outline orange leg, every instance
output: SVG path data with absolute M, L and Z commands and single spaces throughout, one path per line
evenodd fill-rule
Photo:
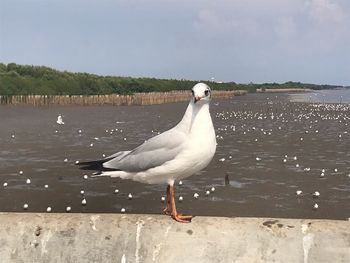
M 167 186 L 166 197 L 166 202 L 165 200 L 166 205 L 164 209 L 163 208 L 163 213 L 167 215 L 171 215 L 170 206 L 170 185 Z
M 180 222 L 185 223 L 189 223 L 193 217 L 194 216 L 185 216 L 177 213 L 175 201 L 174 190 L 172 185 L 168 185 L 169 189 L 171 204 L 172 209 L 171 214 L 172 218 L 177 221 Z

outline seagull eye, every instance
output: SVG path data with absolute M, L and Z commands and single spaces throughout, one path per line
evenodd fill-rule
M 209 94 L 209 90 L 205 90 L 205 96 L 208 96 Z

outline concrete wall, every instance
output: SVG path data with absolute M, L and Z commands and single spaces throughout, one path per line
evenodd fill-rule
M 350 222 L 346 221 L 245 218 L 231 218 L 197 217 L 189 224 L 180 224 L 166 216 L 149 215 L 103 214 L 42 214 L 20 213 L 0 213 L 0 262 L 116 262 L 120 263 L 133 262 L 291 262 L 350 262 Z

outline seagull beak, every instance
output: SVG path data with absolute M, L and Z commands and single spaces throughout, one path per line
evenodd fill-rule
M 194 104 L 195 103 L 200 100 L 200 97 L 199 96 L 195 96 L 194 100 Z

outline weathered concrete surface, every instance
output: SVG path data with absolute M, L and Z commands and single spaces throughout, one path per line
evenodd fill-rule
M 350 222 L 343 221 L 248 218 L 230 218 L 196 217 L 191 224 L 178 224 L 166 216 L 146 215 L 95 214 L 42 214 L 20 213 L 0 213 L 0 262 L 149 262 L 292 262 L 350 262 Z

